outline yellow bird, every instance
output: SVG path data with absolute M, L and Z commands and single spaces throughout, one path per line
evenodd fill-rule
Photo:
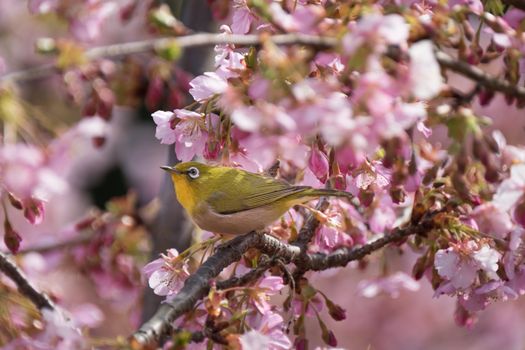
M 280 180 L 234 168 L 219 166 L 212 166 L 196 162 L 182 162 L 172 167 L 168 166 L 160 167 L 170 173 L 178 200 L 188 213 L 195 224 L 202 229 L 221 234 L 234 235 L 243 234 L 255 230 L 261 230 L 279 218 L 293 206 L 323 196 L 334 196 L 352 198 L 351 194 L 341 191 L 329 189 L 317 189 L 307 186 L 294 186 Z

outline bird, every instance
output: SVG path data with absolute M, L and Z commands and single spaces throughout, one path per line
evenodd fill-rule
M 178 200 L 196 226 L 203 230 L 226 236 L 243 234 L 253 231 L 260 231 L 281 217 L 292 207 L 323 196 L 331 196 L 353 198 L 350 193 L 333 189 L 316 189 L 309 186 L 297 186 L 263 174 L 253 173 L 238 168 L 210 165 L 194 161 L 179 163 L 173 166 L 162 166 L 161 168 L 170 174 Z

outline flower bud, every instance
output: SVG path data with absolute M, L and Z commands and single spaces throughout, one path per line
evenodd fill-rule
M 440 165 L 438 164 L 436 164 L 425 172 L 422 182 L 423 184 L 427 186 L 429 185 L 436 179 L 438 171 L 440 167 Z
M 111 118 L 113 109 L 115 102 L 115 96 L 111 89 L 106 85 L 108 84 L 99 78 L 94 84 L 94 88 L 96 93 L 97 105 L 96 114 L 106 120 L 108 120 Z
M 86 103 L 83 108 L 82 113 L 83 116 L 92 116 L 96 115 L 97 105 L 96 100 L 94 96 L 91 96 Z
M 412 271 L 412 275 L 415 280 L 418 280 L 422 278 L 427 267 L 427 255 L 423 255 L 417 259 L 415 264 L 413 267 Z
M 404 190 L 400 187 L 395 187 L 390 189 L 390 196 L 392 200 L 395 204 L 399 204 L 404 202 L 406 197 L 406 194 Z
M 210 160 L 218 159 L 217 158 L 221 149 L 220 145 L 216 140 L 210 139 L 206 142 L 203 155 L 205 159 Z
M 481 106 L 488 106 L 494 98 L 495 94 L 493 91 L 487 90 L 482 90 L 478 95 L 479 102 Z
M 146 94 L 145 101 L 146 107 L 150 110 L 155 110 L 159 106 L 163 96 L 164 88 L 164 82 L 159 76 L 155 76 L 150 79 Z
M 295 349 L 298 350 L 307 350 L 308 348 L 308 341 L 304 338 L 300 337 L 302 338 L 297 338 L 295 341 Z
M 476 137 L 473 139 L 473 143 L 472 148 L 474 157 L 479 160 L 485 166 L 488 162 L 488 154 L 489 156 L 488 148 L 484 142 L 480 139 L 480 138 Z
M 463 326 L 467 328 L 470 328 L 476 323 L 477 319 L 475 315 L 471 313 L 458 303 L 454 314 L 454 318 L 456 322 L 459 326 Z
M 525 198 L 522 198 L 518 203 L 515 208 L 513 214 L 514 220 L 519 224 L 524 227 L 525 227 Z
M 359 191 L 358 197 L 359 199 L 361 204 L 365 207 L 367 207 L 371 205 L 374 199 L 375 195 L 375 193 L 371 190 L 363 190 L 363 189 Z
M 451 178 L 453 187 L 457 192 L 459 196 L 463 201 L 470 202 L 471 198 L 469 187 L 465 179 L 459 172 L 455 172 L 452 176 Z
M 22 238 L 21 237 L 13 228 L 7 217 L 4 221 L 4 242 L 7 248 L 14 254 L 18 252 Z
M 325 299 L 325 301 L 328 311 L 330 315 L 334 320 L 339 321 L 346 319 L 346 310 L 344 309 L 340 306 L 334 303 L 330 300 L 329 299 Z
M 489 148 L 492 152 L 497 153 L 500 151 L 498 143 L 496 141 L 492 135 L 488 134 L 484 134 L 483 137 L 483 139 Z
M 329 164 L 327 155 L 320 150 L 317 146 L 312 146 L 312 150 L 311 150 L 308 164 L 310 169 L 313 173 L 321 182 L 325 183 L 328 176 Z
M 34 198 L 31 198 L 23 200 L 24 212 L 25 217 L 31 224 L 36 225 L 40 224 L 43 220 L 44 214 L 44 206 L 42 201 Z
M 322 338 L 324 342 L 328 345 L 333 347 L 337 346 L 337 340 L 333 332 L 327 328 L 326 324 L 319 318 L 318 317 L 318 321 L 322 332 Z

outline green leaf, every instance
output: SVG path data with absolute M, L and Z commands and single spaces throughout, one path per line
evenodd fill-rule
M 247 54 L 245 56 L 245 60 L 247 68 L 254 69 L 256 68 L 257 64 L 257 50 L 252 45 L 249 50 Z
M 498 16 L 500 16 L 504 14 L 504 10 L 505 6 L 501 0 L 485 0 L 484 3 L 484 10 Z
M 173 349 L 184 349 L 191 342 L 192 334 L 191 332 L 183 330 L 175 334 L 173 338 Z
M 448 129 L 448 136 L 460 143 L 461 143 L 470 132 L 476 134 L 480 132 L 479 122 L 477 117 L 471 113 L 463 113 L 454 116 L 446 120 L 446 125 Z

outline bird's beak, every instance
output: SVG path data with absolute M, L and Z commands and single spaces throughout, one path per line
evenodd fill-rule
M 174 167 L 168 166 L 161 166 L 160 168 L 170 173 L 174 173 L 179 174 L 181 173 L 176 169 Z

